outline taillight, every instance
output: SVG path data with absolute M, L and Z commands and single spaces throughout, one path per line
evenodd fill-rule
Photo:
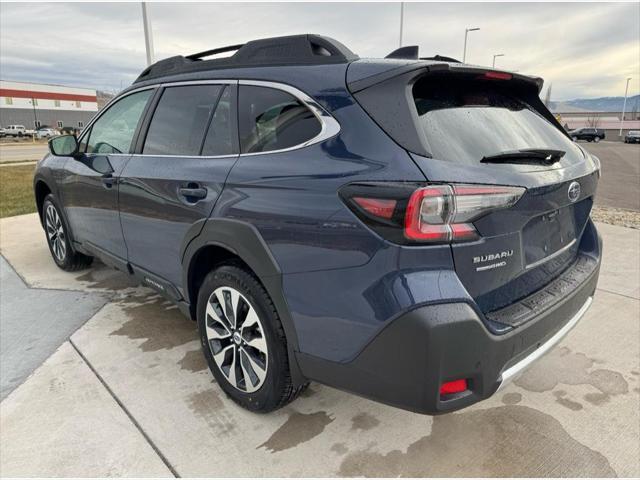
M 382 183 L 352 184 L 341 189 L 340 194 L 347 204 L 366 224 L 386 238 L 397 243 L 442 243 L 478 240 L 479 234 L 472 222 L 492 211 L 509 207 L 515 204 L 524 192 L 525 188 L 504 186 L 460 184 L 437 184 L 423 185 L 411 183 Z
M 377 217 L 388 219 L 392 217 L 397 203 L 396 200 L 360 197 L 354 197 L 353 201 L 369 213 Z
M 486 186 L 472 185 L 434 185 L 415 190 L 409 200 L 405 217 L 404 234 L 408 239 L 432 242 L 465 241 L 478 239 L 478 234 L 471 221 L 496 209 L 511 207 L 521 196 L 525 189 L 518 187 Z

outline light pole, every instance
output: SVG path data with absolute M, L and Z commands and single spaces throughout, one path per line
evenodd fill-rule
M 151 24 L 147 15 L 146 2 L 141 2 L 143 22 L 145 41 L 147 64 L 148 66 L 154 63 L 154 56 L 153 37 L 151 28 Z
M 403 39 L 403 30 L 404 10 L 404 2 L 400 2 L 400 20 L 399 41 L 399 47 L 402 47 Z
M 622 114 L 619 133 L 619 137 L 621 137 L 623 128 L 626 105 L 628 91 L 629 81 L 630 81 L 632 77 L 628 77 L 626 80 L 625 94 L 624 98 Z
M 34 117 L 34 132 L 32 136 L 32 140 L 35 144 L 35 132 L 37 131 L 38 127 L 38 123 L 36 111 L 36 103 L 35 98 L 32 98 L 31 101 Z
M 502 53 L 501 54 L 497 54 L 493 55 L 493 59 L 492 68 L 495 68 L 495 64 L 497 56 L 498 57 L 502 57 L 506 55 Z
M 479 27 L 475 27 L 473 28 L 466 28 L 465 31 L 464 45 L 463 54 L 463 63 L 465 63 L 466 58 L 467 38 L 469 32 L 481 30 L 480 29 Z

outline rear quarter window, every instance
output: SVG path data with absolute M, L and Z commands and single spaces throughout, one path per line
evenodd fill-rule
M 245 85 L 241 85 L 239 91 L 239 129 L 241 153 L 255 153 L 281 150 L 301 145 L 317 136 L 322 131 L 321 123 L 311 111 L 301 102 L 287 92 L 271 88 Z

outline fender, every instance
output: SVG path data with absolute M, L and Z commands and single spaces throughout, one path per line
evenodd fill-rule
M 237 256 L 249 266 L 257 276 L 270 296 L 279 315 L 287 340 L 289 361 L 293 380 L 295 384 L 305 383 L 306 379 L 297 365 L 296 356 L 298 349 L 298 339 L 283 291 L 282 284 L 282 273 L 263 238 L 255 226 L 240 220 L 224 218 L 209 218 L 202 223 L 195 223 L 185 237 L 182 249 L 183 281 L 184 296 L 187 301 L 194 297 L 197 292 L 192 292 L 189 281 L 192 262 L 198 252 L 203 248 L 209 246 L 219 246 L 229 251 Z
M 36 185 L 40 182 L 45 184 L 49 189 L 54 196 L 60 200 L 59 189 L 56 181 L 50 169 L 46 168 L 42 168 L 37 170 L 34 176 L 32 184 L 34 199 L 37 205 L 36 189 Z M 41 224 L 43 224 L 42 216 L 40 211 L 37 212 L 40 218 Z
M 69 224 L 66 214 L 66 210 L 64 206 L 64 200 L 61 195 L 59 186 L 60 178 L 56 178 L 56 172 L 60 172 L 63 169 L 67 159 L 62 157 L 57 158 L 49 155 L 37 163 L 32 184 L 34 200 L 37 206 L 36 185 L 40 182 L 44 183 L 49 189 L 52 194 L 57 198 L 59 206 L 60 212 L 62 214 L 67 225 Z M 41 225 L 44 230 L 44 220 L 42 216 L 42 212 L 38 208 L 38 213 Z M 68 234 L 72 242 L 73 247 L 75 240 L 73 237 L 73 233 L 70 228 Z M 53 168 L 49 163 L 54 162 Z

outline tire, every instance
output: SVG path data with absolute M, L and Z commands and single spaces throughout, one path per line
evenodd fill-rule
M 22 132 L 18 132 L 17 136 L 19 137 L 17 138 L 21 138 L 23 135 L 23 133 Z
M 595 136 L 593 140 L 595 143 L 599 143 L 601 139 L 601 138 L 597 136 L 596 137 Z
M 75 251 L 71 244 L 68 225 L 53 195 L 49 194 L 45 198 L 42 209 L 42 217 L 48 246 L 53 259 L 57 266 L 63 270 L 68 271 L 77 271 L 89 267 L 94 258 Z
M 574 142 L 577 142 L 578 140 L 579 139 L 575 136 L 574 136 L 572 137 L 571 137 Z
M 252 412 L 265 413 L 278 409 L 294 400 L 308 385 L 294 387 L 290 373 L 285 332 L 273 303 L 265 289 L 251 272 L 236 264 L 225 264 L 214 269 L 206 277 L 198 293 L 197 318 L 202 349 L 211 372 L 222 389 L 235 403 Z M 239 320 L 237 328 L 235 319 Z

